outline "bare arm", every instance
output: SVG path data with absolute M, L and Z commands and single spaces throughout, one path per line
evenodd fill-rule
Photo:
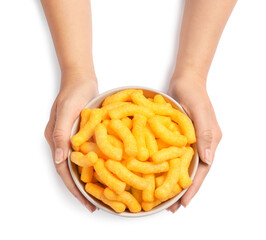
M 220 128 L 216 119 L 215 113 L 207 93 L 206 86 L 206 81 L 209 69 L 217 47 L 221 35 L 229 17 L 236 3 L 236 0 L 186 0 L 181 30 L 178 56 L 177 57 L 175 70 L 169 86 L 169 94 L 179 101 L 194 123 L 196 129 L 197 139 L 197 147 L 201 161 L 192 185 L 180 200 L 169 208 L 174 213 L 181 205 L 186 206 L 198 191 L 212 164 L 217 146 L 221 139 L 222 135 Z
M 49 25 L 60 66 L 63 73 L 74 72 L 84 72 L 89 74 L 94 78 L 94 71 L 92 53 L 92 27 L 91 8 L 89 0 L 78 0 L 80 1 L 70 0 L 67 1 L 63 0 L 41 0 L 46 17 Z
M 92 53 L 92 28 L 90 0 L 41 0 L 43 7 L 50 29 L 61 70 L 61 86 L 60 91 L 52 107 L 50 118 L 45 130 L 45 136 L 50 146 L 57 171 L 66 185 L 73 195 L 77 197 L 89 210 L 94 211 L 95 207 L 79 192 L 72 179 L 69 172 L 66 160 L 68 153 L 70 144 L 69 142 L 71 129 L 75 120 L 88 101 L 98 93 L 97 86 L 97 80 L 94 71 Z
M 173 79 L 184 77 L 188 75 L 195 76 L 199 79 L 206 79 L 213 58 L 219 41 L 224 28 L 231 13 L 237 1 L 238 0 L 187 0 L 185 6 L 181 30 L 179 48 Z

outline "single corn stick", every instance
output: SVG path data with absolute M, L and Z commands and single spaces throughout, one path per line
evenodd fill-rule
M 154 116 L 156 117 L 151 117 L 148 121 L 152 130 L 155 134 L 157 136 L 163 140 L 164 142 L 174 146 L 181 147 L 185 146 L 187 142 L 187 140 L 185 136 L 175 133 L 171 132 L 166 126 L 165 127 L 158 117 Z
M 94 167 L 95 170 L 99 176 L 101 180 L 105 185 L 109 187 L 116 192 L 119 193 L 123 192 L 125 190 L 126 184 L 118 179 L 105 167 L 104 160 L 99 158 Z
M 134 197 L 131 193 L 125 191 L 118 195 L 115 193 L 109 188 L 105 188 L 104 192 L 104 196 L 108 199 L 114 201 L 122 202 L 122 203 L 126 204 L 126 205 L 130 211 L 131 212 L 136 213 L 141 211 L 141 206 L 137 200 Z
M 186 148 L 184 147 L 180 148 L 176 147 L 167 147 L 169 148 L 165 148 L 157 152 L 152 156 L 152 160 L 156 163 L 159 163 L 165 161 L 182 156 L 185 152 Z
M 186 136 L 187 140 L 188 143 L 191 144 L 196 142 L 196 137 L 195 130 L 193 124 L 189 118 L 183 113 L 175 109 L 172 109 L 172 111 L 170 115 L 171 119 L 175 122 L 181 127 L 182 133 Z
M 171 159 L 170 162 L 169 170 L 167 174 L 166 178 L 162 185 L 155 190 L 155 197 L 160 200 L 165 198 L 172 192 L 174 185 L 178 182 L 180 173 L 180 158 L 174 158 L 176 159 Z
M 120 106 L 128 104 L 127 102 L 114 102 L 112 103 L 107 105 L 101 108 L 103 111 L 103 120 L 105 120 L 110 119 L 109 112 L 112 109 L 114 109 Z
M 161 104 L 149 101 L 142 93 L 138 92 L 135 92 L 131 94 L 131 98 L 134 103 L 138 105 L 143 106 L 151 110 L 156 114 L 161 115 L 168 115 L 171 113 L 172 107 L 170 104 Z
M 158 199 L 156 199 L 152 202 L 144 202 L 144 200 L 141 204 L 142 208 L 145 212 L 149 211 L 160 204 L 162 202 Z
M 188 187 L 192 184 L 192 181 L 189 176 L 188 171 L 189 166 L 191 161 L 194 154 L 194 152 L 192 148 L 191 147 L 187 147 L 185 152 L 183 156 L 181 158 L 180 171 L 180 175 L 179 180 L 178 182 L 180 186 L 184 189 Z
M 77 165 L 81 167 L 85 166 L 88 165 L 86 166 L 91 166 L 90 163 L 87 163 L 83 162 L 84 154 L 80 153 L 82 152 L 78 152 L 72 151 L 74 152 L 71 152 L 70 156 L 70 160 Z
M 142 197 L 143 201 L 150 202 L 154 201 L 155 182 L 155 175 L 153 174 L 144 174 L 143 177 L 148 183 L 147 189 L 146 187 L 142 192 Z
M 167 161 L 162 162 L 157 164 L 150 162 L 143 162 L 136 160 L 138 159 L 131 158 L 129 160 L 128 158 L 126 165 L 128 169 L 133 171 L 145 174 L 157 173 L 166 172 L 169 170 L 169 165 Z
M 136 140 L 137 144 L 137 151 L 138 149 L 137 158 L 141 161 L 146 161 L 149 157 L 149 152 L 146 146 L 145 137 L 145 133 L 147 118 L 144 116 L 140 114 L 135 114 L 133 120 L 133 127 L 132 132 Z
M 74 135 L 71 139 L 72 146 L 74 150 L 80 149 L 79 148 L 79 146 L 90 139 L 93 136 L 94 132 L 96 126 L 101 122 L 102 118 L 103 111 L 100 109 L 93 109 L 91 112 L 90 117 L 88 121 L 84 126 L 82 129 L 80 129 L 78 133 Z
M 131 94 L 136 91 L 138 91 L 142 92 L 142 90 L 130 89 L 125 89 L 127 90 L 123 90 L 116 93 L 112 95 L 107 97 L 104 101 L 102 105 L 103 106 L 105 106 L 112 103 L 117 102 L 126 102 L 131 101 Z
M 88 121 L 90 116 L 91 110 L 92 109 L 85 108 L 81 111 L 80 118 L 80 129 L 83 128 Z
M 137 189 L 142 190 L 146 188 L 147 186 L 147 182 L 144 178 L 140 177 L 133 173 L 129 170 L 124 165 L 119 162 L 111 160 L 107 160 L 105 164 L 107 168 L 108 169 L 113 173 L 120 179 L 129 185 Z
M 80 178 L 82 182 L 88 183 L 92 181 L 94 168 L 93 167 L 93 166 L 89 167 L 83 167 L 82 169 Z
M 82 153 L 78 152 L 71 152 L 70 156 L 70 160 L 77 165 L 83 167 L 90 167 L 94 165 L 98 158 L 97 154 L 94 152 L 89 152 L 88 154 L 84 155 Z
M 124 148 L 127 155 L 132 156 L 136 156 L 138 152 L 136 139 L 135 138 L 131 132 L 121 121 L 122 120 L 111 120 L 110 122 L 110 126 L 118 135 L 123 142 L 124 144 Z
M 154 96 L 154 102 L 157 103 L 163 104 L 166 103 L 166 102 L 163 96 L 159 94 L 158 94 Z
M 146 128 L 144 132 L 145 134 L 145 140 L 147 148 L 149 152 L 149 156 L 154 156 L 152 155 L 158 151 L 158 146 L 154 135 L 149 126 L 146 126 Z
M 103 158 L 107 158 L 100 150 L 96 143 L 92 142 L 87 142 L 83 143 L 80 147 L 80 151 L 85 155 L 89 153 L 90 152 L 94 152 L 99 156 L 97 157 Z
M 122 203 L 121 202 L 108 200 L 104 195 L 104 188 L 101 187 L 96 184 L 91 183 L 87 183 L 85 186 L 85 188 L 86 192 L 87 192 L 96 198 L 100 200 L 106 204 L 107 205 L 111 207 L 115 212 L 120 213 L 125 211 L 126 207 L 126 205 Z
M 129 103 L 123 102 L 114 102 L 112 103 L 102 107 L 101 109 L 104 111 L 108 111 L 107 112 L 111 110 L 112 109 L 116 108 L 120 106 L 128 104 Z
M 120 148 L 113 146 L 110 142 L 108 138 L 107 131 L 105 125 L 100 123 L 100 124 L 97 125 L 95 129 L 95 134 L 96 142 L 100 150 L 108 157 L 112 159 L 120 161 L 122 158 L 123 150 Z
M 111 118 L 112 119 L 121 119 L 129 116 L 133 116 L 137 113 L 141 114 L 147 117 L 150 117 L 154 115 L 154 112 L 147 108 L 143 106 L 136 105 L 131 103 L 128 104 L 124 105 L 123 105 L 109 111 L 109 115 Z

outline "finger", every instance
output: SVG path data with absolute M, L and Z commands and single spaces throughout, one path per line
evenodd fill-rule
M 67 161 L 65 161 L 61 163 L 56 165 L 56 168 L 58 173 L 62 179 L 64 183 L 72 194 L 90 211 L 93 212 L 96 210 L 96 207 L 87 200 L 82 194 L 76 186 L 72 179 L 68 166 Z
M 53 123 L 49 121 L 46 127 L 45 132 L 45 137 L 50 147 L 52 154 L 53 158 L 54 156 L 54 143 L 52 135 L 53 136 L 54 127 L 54 123 Z
M 173 213 L 174 213 L 179 209 L 181 205 L 181 201 L 180 200 L 176 202 L 168 208 L 166 209 L 172 212 Z
M 212 150 L 213 157 L 212 155 L 213 159 L 215 154 L 215 153 L 218 146 L 222 138 L 222 132 L 218 124 L 217 122 L 217 124 L 214 135 L 212 145 L 213 152 Z
M 44 134 L 47 141 L 50 147 L 52 152 L 52 156 L 54 156 L 54 148 L 53 135 L 55 123 L 56 108 L 56 104 L 54 103 L 51 110 L 50 114 L 50 118 L 46 126 Z
M 58 104 L 56 111 L 56 118 L 54 130 L 53 134 L 54 148 L 54 160 L 56 169 L 58 173 L 69 190 L 80 202 L 92 212 L 96 209 L 94 205 L 89 202 L 82 194 L 78 189 L 73 181 L 73 180 L 69 171 L 68 165 L 66 159 L 68 154 L 70 142 L 69 141 L 70 137 L 71 129 L 76 118 L 72 113 L 72 106 L 66 106 Z
M 56 117 L 53 135 L 53 139 L 55 147 L 54 159 L 56 164 L 59 164 L 64 161 L 67 157 L 70 145 L 70 137 L 71 129 L 75 120 L 78 117 L 73 115 L 73 108 L 68 104 L 62 104 L 58 103 L 57 106 L 56 113 Z
M 191 185 L 181 199 L 181 204 L 185 207 L 188 205 L 191 200 L 195 195 L 198 191 L 204 180 L 211 166 L 207 164 L 201 162 L 198 167 L 195 177 L 194 177 L 192 185 Z
M 193 113 L 193 118 L 196 130 L 197 138 L 197 147 L 199 155 L 201 160 L 209 165 L 212 163 L 214 155 L 216 148 L 213 142 L 215 140 L 215 136 L 216 128 L 218 125 L 213 109 L 210 103 L 200 108 L 194 110 Z
M 55 164 L 56 169 L 62 179 L 64 183 L 72 194 L 91 212 L 95 211 L 95 206 L 90 203 L 80 192 L 74 183 L 70 174 L 69 170 L 67 166 L 67 162 L 65 162 L 61 164 Z M 56 114 L 56 104 L 54 104 L 51 110 L 50 118 L 45 130 L 45 135 L 46 139 L 50 146 L 52 153 L 54 159 L 55 148 L 55 145 L 53 139 L 53 134 L 55 126 Z

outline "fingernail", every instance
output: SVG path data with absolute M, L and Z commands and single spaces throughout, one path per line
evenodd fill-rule
M 63 158 L 63 150 L 61 148 L 57 148 L 55 151 L 55 162 L 56 164 L 60 164 L 64 159 Z
M 211 165 L 212 161 L 211 160 L 211 153 L 210 149 L 206 149 L 205 151 L 204 162 L 208 164 L 209 165 Z

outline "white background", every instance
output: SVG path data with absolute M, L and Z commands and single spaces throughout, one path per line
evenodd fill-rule
M 149 217 L 130 219 L 118 217 L 99 211 L 92 214 L 77 201 L 67 190 L 54 169 L 49 148 L 43 136 L 44 129 L 49 116 L 50 108 L 59 88 L 60 73 L 49 31 L 39 0 L 13 0 L 0 2 L 0 71 L 1 136 L 0 211 L 0 239 L 7 239 L 133 239 L 242 239 L 266 239 L 265 226 L 266 218 L 265 176 L 266 162 L 265 154 L 266 122 L 265 106 L 266 100 L 265 87 L 266 73 L 265 0 L 257 1 L 240 0 L 236 6 L 223 34 L 209 74 L 208 83 L 208 90 L 223 132 L 223 138 L 218 150 L 211 170 L 202 188 L 186 209 L 181 208 L 175 214 L 165 211 Z M 95 69 L 99 82 L 100 92 L 116 87 L 128 85 L 145 85 L 165 91 L 174 67 L 183 2 L 176 0 L 134 0 L 92 0 L 93 28 L 93 46 Z

